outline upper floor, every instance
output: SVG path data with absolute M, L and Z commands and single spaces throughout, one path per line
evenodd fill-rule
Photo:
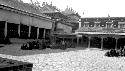
M 81 21 L 81 27 L 88 27 L 92 28 L 96 27 L 101 28 L 110 28 L 121 29 L 125 28 L 125 17 L 104 17 L 100 18 L 82 18 Z

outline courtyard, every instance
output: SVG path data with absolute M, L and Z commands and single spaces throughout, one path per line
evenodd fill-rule
M 21 44 L 13 44 L 9 45 L 1 45 L 0 52 L 0 57 L 11 59 L 17 60 L 20 61 L 33 63 L 33 67 L 32 70 L 35 71 L 125 71 L 125 58 L 123 57 L 108 57 L 104 56 L 107 50 L 103 50 L 96 48 L 85 48 L 83 47 L 69 48 L 65 50 L 55 49 L 50 49 L 48 48 L 44 50 L 21 50 L 20 48 Z

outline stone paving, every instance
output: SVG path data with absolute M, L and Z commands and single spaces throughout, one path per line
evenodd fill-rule
M 89 49 L 84 49 L 86 50 L 81 50 L 65 52 L 56 53 L 40 54 L 33 55 L 19 56 L 14 56 L 10 55 L 0 54 L 0 57 L 6 58 L 13 59 L 26 62 L 30 62 L 33 63 L 33 71 L 125 71 L 125 58 L 123 57 L 115 58 L 117 57 L 108 57 L 104 56 L 104 55 L 106 51 L 101 51 L 97 49 L 93 50 Z

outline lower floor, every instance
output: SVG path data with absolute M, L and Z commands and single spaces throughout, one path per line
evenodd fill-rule
M 48 38 L 49 34 L 50 36 L 51 29 L 41 28 L 33 26 L 21 24 L 17 24 L 11 23 L 4 21 L 0 21 L 0 39 L 7 37 L 10 38 L 14 38 L 29 39 L 39 39 Z
M 116 49 L 123 48 L 125 45 L 125 36 L 116 35 L 118 36 L 114 35 L 96 35 L 86 34 L 88 35 L 84 34 L 80 37 L 75 36 L 77 35 L 58 35 L 55 37 L 56 41 L 55 39 L 56 43 L 61 43 L 63 41 L 67 43 L 72 43 L 76 45 L 76 46 L 85 47 L 91 48 L 96 47 L 94 48 L 108 49 Z
M 102 35 L 101 36 L 95 35 L 97 36 L 91 35 L 82 35 L 82 37 L 77 37 L 77 44 L 81 46 L 85 46 L 89 48 L 95 47 L 103 49 L 111 49 L 111 48 L 116 49 L 119 48 L 117 49 L 122 48 L 125 46 L 125 37 L 123 36 L 116 36 Z

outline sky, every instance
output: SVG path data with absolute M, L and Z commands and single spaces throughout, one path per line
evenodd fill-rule
M 125 5 L 125 0 L 37 0 L 37 1 L 41 2 L 39 3 L 46 2 L 49 4 L 52 2 L 53 5 L 62 10 L 64 10 L 68 7 L 67 6 L 70 8 L 71 8 L 80 14 L 81 17 L 108 17 L 109 14 L 111 18 L 112 17 L 125 17 L 125 7 L 124 9 Z M 27 3 L 31 1 L 29 0 L 22 0 Z M 36 0 L 34 0 L 32 0 L 34 1 Z

